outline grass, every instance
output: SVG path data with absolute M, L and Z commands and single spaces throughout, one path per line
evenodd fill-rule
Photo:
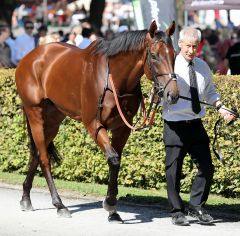
M 136 188 L 131 188 L 119 186 L 119 192 L 118 197 L 120 201 L 128 202 L 136 204 L 152 204 L 155 208 L 156 206 L 168 209 L 167 196 L 165 189 L 157 190 L 147 190 Z M 56 179 L 55 183 L 58 190 L 71 192 L 74 196 L 83 197 L 81 196 L 94 197 L 105 197 L 107 190 L 107 186 L 91 183 L 83 183 L 71 181 L 65 181 Z M 230 214 L 239 218 L 240 212 L 240 199 L 226 198 L 221 196 L 210 194 L 207 204 L 208 209 L 214 211 L 221 212 L 224 214 Z M 25 178 L 25 176 L 14 173 L 8 173 L 0 171 L 0 182 L 1 182 L 13 185 L 22 185 Z M 35 176 L 33 186 L 35 188 L 43 188 L 47 189 L 46 180 L 42 177 Z M 181 196 L 186 204 L 189 200 L 189 194 L 182 193 Z

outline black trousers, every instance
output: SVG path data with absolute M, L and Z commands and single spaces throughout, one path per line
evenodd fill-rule
M 200 119 L 188 122 L 184 121 L 172 122 L 164 121 L 164 127 L 163 138 L 165 146 L 166 156 L 165 165 L 166 163 L 166 173 L 167 187 L 168 199 L 172 214 L 185 211 L 185 207 L 179 194 L 180 190 L 180 183 L 182 171 L 183 160 L 187 153 L 191 156 L 193 163 L 195 163 L 198 169 L 198 173 L 196 175 L 192 185 L 190 197 L 189 207 L 197 210 L 204 206 L 207 200 L 209 194 L 214 171 L 214 167 L 212 163 L 211 155 L 209 145 L 209 138 L 203 125 Z

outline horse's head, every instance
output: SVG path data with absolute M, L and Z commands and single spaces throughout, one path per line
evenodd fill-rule
M 178 99 L 179 95 L 177 87 L 176 76 L 173 69 L 174 68 L 175 50 L 174 50 L 171 38 L 175 30 L 175 22 L 173 21 L 172 23 L 166 31 L 167 32 L 157 31 L 157 26 L 155 21 L 153 21 L 148 31 L 146 38 L 146 58 L 144 66 L 144 71 L 146 75 L 149 79 L 153 80 L 154 84 L 154 93 L 158 95 L 159 97 L 163 97 L 167 102 L 172 103 L 176 103 Z

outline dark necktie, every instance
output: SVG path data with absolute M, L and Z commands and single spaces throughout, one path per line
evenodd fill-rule
M 198 91 L 198 87 L 196 78 L 196 74 L 194 69 L 193 66 L 193 61 L 189 62 L 189 70 L 190 86 L 190 92 L 192 100 L 192 108 L 193 112 L 197 114 L 201 111 L 201 107 L 199 101 Z

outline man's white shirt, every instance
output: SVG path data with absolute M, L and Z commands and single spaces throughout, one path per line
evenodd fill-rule
M 212 104 L 218 100 L 220 100 L 220 96 L 217 92 L 213 83 L 212 78 L 212 73 L 208 65 L 201 59 L 196 57 L 193 61 L 198 85 L 199 99 L 200 101 L 204 101 L 208 103 Z M 169 104 L 163 101 L 163 119 L 170 121 L 190 120 L 194 119 L 201 118 L 205 115 L 206 111 L 205 112 L 205 108 L 201 103 L 201 110 L 199 114 L 195 114 L 192 110 L 192 106 L 191 101 L 185 100 L 180 97 L 176 104 Z M 189 67 L 188 68 L 189 63 L 180 53 L 176 58 L 174 70 L 176 74 L 177 78 L 177 83 L 179 94 L 186 97 L 191 98 L 190 90 Z

